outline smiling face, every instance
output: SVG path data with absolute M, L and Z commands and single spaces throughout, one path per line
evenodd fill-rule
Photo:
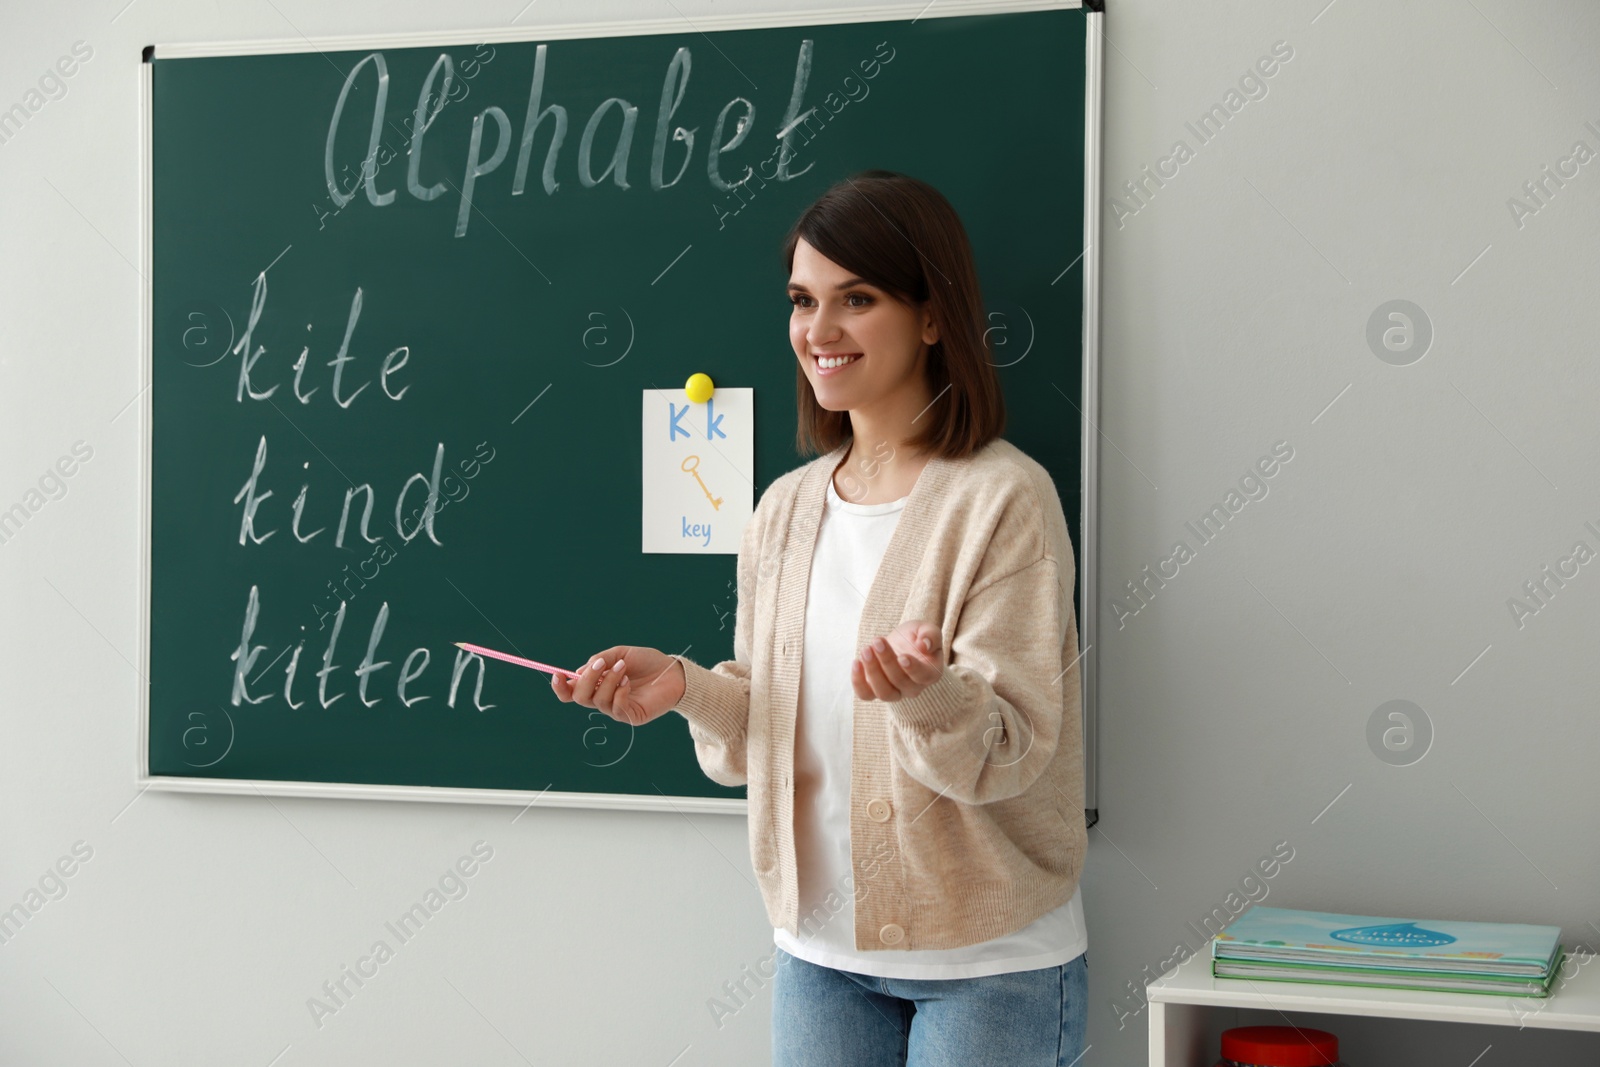
M 909 307 L 830 260 L 802 239 L 795 245 L 788 291 L 792 306 L 790 326 L 791 343 L 821 408 L 832 411 L 875 408 L 892 397 L 923 392 L 927 348 L 939 339 L 927 307 Z

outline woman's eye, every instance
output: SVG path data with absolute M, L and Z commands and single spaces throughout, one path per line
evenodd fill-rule
M 864 307 L 872 304 L 872 298 L 864 293 L 851 293 L 846 295 L 845 300 L 848 307 Z M 791 304 L 798 307 L 809 307 L 811 298 L 804 294 L 791 294 L 789 298 Z

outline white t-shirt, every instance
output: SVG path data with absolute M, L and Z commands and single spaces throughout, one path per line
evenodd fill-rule
M 850 676 L 861 609 L 907 499 L 867 505 L 844 501 L 830 480 L 809 579 L 794 765 L 796 854 L 799 877 L 800 938 L 776 927 L 773 941 L 788 953 L 816 964 L 881 977 L 932 979 L 966 978 L 1056 966 L 1073 960 L 1087 949 L 1080 890 L 1066 903 L 1009 935 L 957 949 L 858 951 L 854 945 L 854 884 L 850 840 L 850 790 L 853 743 L 853 689 Z M 830 912 L 829 894 L 838 910 Z

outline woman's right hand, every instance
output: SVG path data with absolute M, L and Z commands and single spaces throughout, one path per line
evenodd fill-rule
M 597 709 L 612 718 L 639 727 L 675 708 L 686 690 L 683 669 L 677 658 L 652 648 L 633 646 L 613 646 L 590 657 L 576 680 L 553 674 L 551 686 L 559 700 Z

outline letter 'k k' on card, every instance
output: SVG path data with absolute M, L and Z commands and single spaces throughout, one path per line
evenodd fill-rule
M 754 461 L 753 388 L 718 388 L 705 403 L 693 403 L 680 388 L 643 390 L 642 475 L 642 552 L 650 553 L 736 554 L 754 505 Z

